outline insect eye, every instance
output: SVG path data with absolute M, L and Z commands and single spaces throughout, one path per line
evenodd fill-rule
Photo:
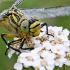
M 24 29 L 26 29 L 26 26 L 24 26 Z

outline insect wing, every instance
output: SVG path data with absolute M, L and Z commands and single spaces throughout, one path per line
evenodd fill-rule
M 12 7 L 16 6 L 16 7 L 21 4 L 24 0 L 16 0 L 16 1 L 12 6 Z
M 55 7 L 49 8 L 39 8 L 27 9 L 19 9 L 24 13 L 29 17 L 34 16 L 40 17 L 39 18 L 41 19 L 46 18 L 50 18 L 58 16 L 63 16 L 70 15 L 70 5 L 66 5 L 68 6 Z

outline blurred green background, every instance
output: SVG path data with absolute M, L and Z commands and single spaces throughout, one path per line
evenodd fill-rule
M 46 7 L 46 8 L 60 6 L 66 5 L 70 4 L 70 0 L 24 0 L 26 1 L 22 3 L 19 7 L 20 8 L 39 8 Z M 6 46 L 2 40 L 0 36 L 0 70 L 14 70 L 14 68 L 13 68 L 15 61 L 16 63 L 17 56 L 14 54 L 12 58 L 10 60 L 6 55 L 5 57 L 4 53 L 6 49 Z M 44 19 L 40 19 L 44 22 L 47 22 L 48 24 L 49 25 L 55 26 L 53 25 L 58 26 L 63 26 L 64 28 L 68 28 L 70 31 L 70 23 L 69 25 L 70 21 L 70 16 L 66 16 L 64 17 L 60 17 L 50 18 L 46 19 L 48 18 Z M 0 1 L 4 1 L 1 3 L 0 4 L 0 12 L 1 12 L 6 9 L 10 8 L 11 6 L 16 0 L 0 0 Z M 2 33 L 6 33 L 8 32 L 4 29 L 2 28 L 4 27 L 0 27 L 0 34 Z M 67 69 L 68 70 L 69 70 L 68 66 Z

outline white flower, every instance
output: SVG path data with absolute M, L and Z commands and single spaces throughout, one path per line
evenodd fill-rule
M 35 67 L 35 70 L 46 70 L 46 68 L 42 66 L 37 66 L 39 67 Z
M 40 59 L 38 55 L 39 54 L 34 53 L 30 54 L 32 53 L 24 53 L 20 54 L 18 61 L 18 62 L 23 63 L 25 67 L 27 67 L 31 66 L 35 67 L 40 65 Z
M 55 66 L 54 64 L 52 65 L 50 65 L 46 66 L 46 69 L 49 70 L 53 70 Z
M 70 60 L 68 59 L 67 58 L 64 64 L 66 64 L 64 65 L 70 66 Z
M 42 45 L 41 45 L 39 40 L 34 40 L 34 44 L 35 42 L 34 48 L 42 47 Z
M 10 51 L 8 52 L 8 56 L 10 59 L 15 52 L 14 50 L 10 49 Z
M 14 69 L 18 70 L 22 70 L 23 66 L 21 63 L 16 63 L 15 62 Z
M 64 55 L 66 50 L 66 49 L 63 44 L 57 44 L 54 46 L 52 46 L 51 51 L 54 53 L 61 54 L 59 55 Z
M 44 41 L 42 45 L 44 46 L 42 47 L 44 47 L 48 50 L 49 50 L 53 47 L 52 46 L 49 41 Z
M 26 39 L 26 41 L 23 46 L 23 48 L 31 47 L 29 48 L 33 47 L 31 48 L 35 47 L 34 48 L 33 50 L 26 51 L 22 51 L 22 52 L 18 57 L 17 62 L 14 66 L 15 69 L 18 70 L 22 70 L 23 67 L 29 68 L 27 67 L 31 66 L 35 68 L 35 70 L 47 70 L 45 69 L 49 70 L 53 70 L 55 66 L 62 67 L 64 63 L 65 64 L 69 66 L 70 66 L 70 59 L 69 61 L 70 57 L 70 40 L 68 39 L 69 33 L 70 32 L 66 29 L 63 29 L 63 27 L 59 27 L 55 26 L 54 27 L 50 26 L 48 28 L 48 34 L 50 34 L 54 36 L 47 35 L 46 32 L 46 28 L 45 26 L 42 28 L 41 29 L 43 32 L 40 33 L 39 36 L 34 37 L 30 37 L 30 39 Z M 11 57 L 14 52 L 12 51 L 11 50 L 8 54 L 9 57 Z M 19 45 L 17 44 L 19 48 L 20 46 L 20 42 Z M 19 39 L 17 38 L 13 39 L 15 40 Z M 68 52 L 68 56 L 67 54 Z M 15 45 L 14 46 L 15 48 Z M 31 46 L 28 46 L 29 45 Z
M 55 56 L 54 54 L 49 51 L 45 50 L 47 51 L 43 51 L 41 55 L 42 58 L 45 58 L 49 60 L 50 62 L 50 60 L 54 60 Z M 52 58 L 51 59 L 51 57 L 52 57 Z
M 59 38 L 63 41 L 68 41 L 68 37 L 63 35 L 61 35 L 57 37 Z
M 62 67 L 65 62 L 66 59 L 62 56 L 61 57 L 56 59 L 55 61 L 55 65 L 61 67 Z
M 54 27 L 50 26 L 49 25 L 48 30 L 52 30 L 54 32 L 54 36 L 58 36 L 59 32 L 62 32 L 62 29 L 64 28 L 55 26 Z
M 70 41 L 68 40 L 69 41 L 64 41 L 63 44 L 65 47 L 70 46 Z
M 66 49 L 66 52 L 70 52 L 70 41 L 68 41 L 70 40 L 66 41 L 63 43 Z
M 44 26 L 40 29 L 45 32 L 46 30 L 46 26 Z
M 69 36 L 69 30 L 65 29 L 63 31 L 63 35 L 65 36 Z

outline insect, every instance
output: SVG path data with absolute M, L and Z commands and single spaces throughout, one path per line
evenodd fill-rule
M 6 12 L 5 12 L 1 15 L 0 16 L 0 26 L 2 26 L 6 28 L 10 33 L 6 34 L 1 34 L 1 36 L 3 40 L 8 47 L 5 53 L 6 56 L 6 54 L 8 49 L 10 48 L 20 53 L 21 53 L 19 49 L 14 48 L 10 45 L 15 44 L 21 42 L 20 47 L 20 49 L 26 50 L 30 49 L 31 50 L 35 48 L 22 48 L 23 44 L 24 46 L 24 41 L 26 40 L 28 35 L 33 36 L 34 37 L 39 35 L 41 30 L 40 29 L 44 26 L 46 26 L 46 34 L 49 35 L 54 36 L 50 34 L 48 34 L 48 27 L 47 23 L 43 22 L 44 23 L 40 24 L 41 23 L 38 19 L 34 18 L 27 19 L 25 16 L 24 12 L 29 15 L 36 15 L 34 13 L 34 12 L 38 14 L 39 14 L 40 18 L 43 18 L 42 15 L 45 17 L 48 17 L 48 18 L 51 17 L 60 16 L 61 14 L 60 13 L 61 10 L 62 12 L 65 11 L 64 8 L 67 8 L 65 6 L 58 8 L 53 8 L 53 10 L 44 8 L 42 9 L 31 9 L 31 14 L 30 13 L 30 9 L 23 9 L 25 10 L 21 9 L 17 9 L 17 6 L 21 3 L 22 3 L 23 0 L 17 0 L 8 11 L 7 9 Z M 20 38 L 18 40 L 12 41 L 8 43 L 7 42 L 5 38 L 6 37 L 14 38 L 15 37 Z M 39 12 L 42 12 L 40 13 L 47 11 L 46 12 L 47 14 L 49 10 L 49 14 L 52 12 L 53 15 L 51 15 L 53 16 L 49 15 L 46 16 L 45 13 L 44 14 L 40 14 Z M 54 14 L 55 13 L 55 9 L 58 13 Z M 66 15 L 66 13 L 63 14 Z M 61 9 L 62 7 L 63 9 Z M 58 11 L 59 9 L 60 11 Z M 68 7 L 69 9 L 69 6 Z M 44 11 L 41 11 L 42 10 Z
M 52 36 L 51 34 L 48 34 L 48 27 L 47 23 L 43 22 L 45 23 L 40 24 L 41 22 L 37 19 L 32 18 L 28 20 L 25 16 L 24 18 L 24 14 L 14 6 L 15 7 L 13 7 L 5 13 L 3 15 L 1 20 L 0 21 L 0 26 L 2 26 L 8 30 L 8 31 L 12 33 L 8 33 L 4 34 L 5 33 L 1 34 L 2 41 L 3 40 L 8 47 L 5 53 L 6 56 L 6 54 L 8 49 L 10 48 L 20 53 L 21 53 L 20 50 L 15 48 L 11 47 L 12 44 L 15 44 L 21 42 L 20 47 L 20 49 L 26 50 L 30 49 L 31 50 L 35 48 L 22 48 L 23 45 L 25 40 L 26 40 L 27 36 L 29 35 L 33 37 L 38 36 L 39 35 L 41 30 L 40 29 L 44 26 L 46 26 L 46 33 L 47 35 L 51 35 Z M 6 37 L 14 38 L 15 37 L 20 38 L 18 40 L 12 41 L 8 43 L 7 42 L 5 38 Z

